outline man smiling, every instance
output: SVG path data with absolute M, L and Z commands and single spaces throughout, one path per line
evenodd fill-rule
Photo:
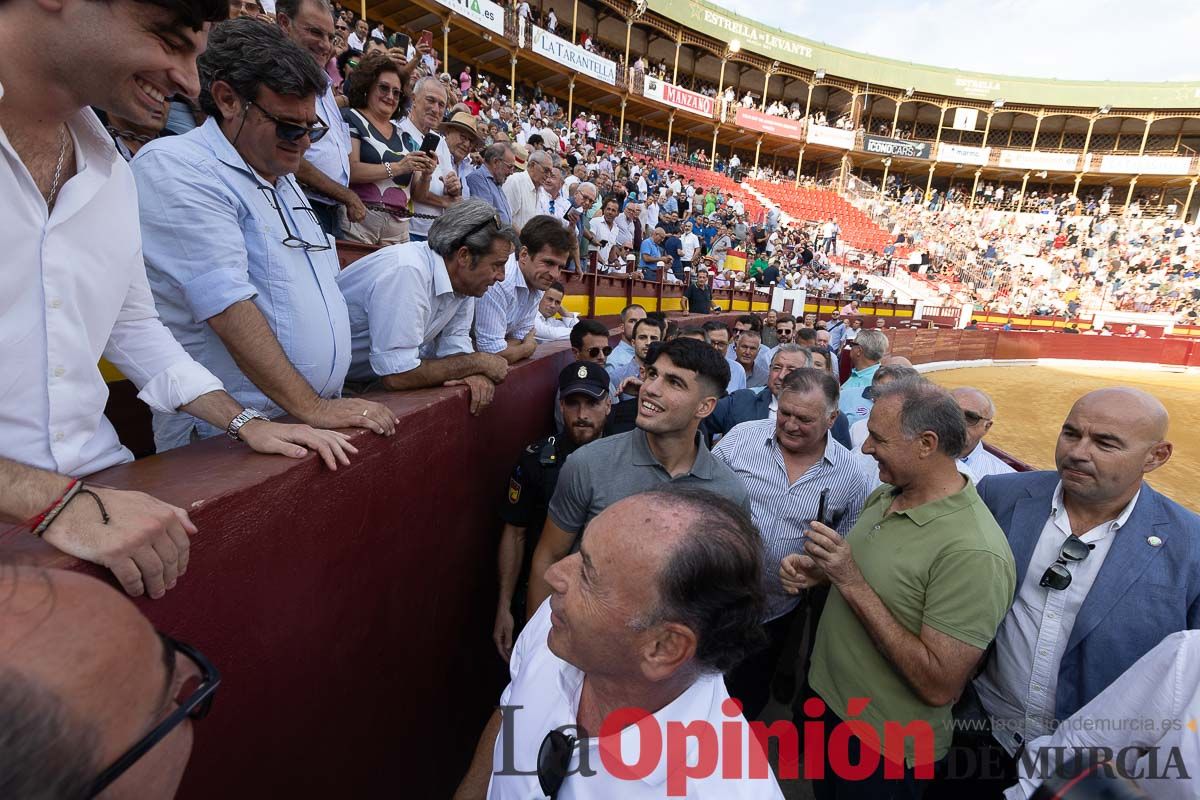
M 545 570 L 574 550 L 585 525 L 608 506 L 635 493 L 660 487 L 665 483 L 694 486 L 720 494 L 749 509 L 746 488 L 730 468 L 713 458 L 697 432 L 701 421 L 711 413 L 729 380 L 729 364 L 711 347 L 693 339 L 674 339 L 650 349 L 645 366 L 645 375 L 638 397 L 637 429 L 604 438 L 579 449 L 563 469 L 549 507 L 547 520 L 533 558 L 527 608 L 535 611 L 550 592 Z

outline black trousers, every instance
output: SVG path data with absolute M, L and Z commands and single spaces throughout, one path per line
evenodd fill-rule
M 938 769 L 937 777 L 926 794 L 926 800 L 955 800 L 968 797 L 972 800 L 1003 800 L 1005 790 L 1018 781 L 1018 760 L 1012 756 L 986 731 L 967 731 L 957 730 L 950 751 Z
M 731 696 L 741 701 L 743 705 L 743 713 L 747 720 L 753 720 L 759 716 L 769 700 L 771 682 L 791 625 L 792 615 L 786 614 L 762 625 L 768 640 L 767 647 L 748 658 L 725 676 L 726 686 Z
M 824 739 L 823 744 L 824 778 L 811 780 L 815 800 L 920 800 L 931 781 L 917 779 L 913 768 L 905 764 L 902 776 L 893 778 L 885 777 L 883 756 L 878 756 L 879 763 L 874 772 L 860 779 L 850 780 L 836 773 L 830 754 L 831 733 L 843 722 L 840 717 L 827 708 L 822 719 Z M 846 752 L 837 754 L 836 762 L 844 764 L 859 765 L 863 758 L 861 740 L 851 734 L 844 748 Z M 962 800 L 976 800 L 974 795 L 957 795 Z

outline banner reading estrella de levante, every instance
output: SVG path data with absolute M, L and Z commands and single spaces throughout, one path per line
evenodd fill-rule
M 682 88 L 666 82 L 652 76 L 646 76 L 644 86 L 643 95 L 664 104 L 709 118 L 713 118 L 715 106 L 714 99 Z
M 571 69 L 606 83 L 615 85 L 617 64 L 613 61 L 606 59 L 573 44 L 536 26 L 532 26 L 531 48 L 534 52 Z

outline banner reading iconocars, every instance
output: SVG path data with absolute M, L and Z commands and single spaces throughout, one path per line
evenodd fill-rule
M 714 102 L 713 98 L 690 91 L 666 82 L 652 76 L 646 76 L 644 86 L 643 95 L 667 105 L 694 113 L 712 119 L 714 112 Z
M 569 42 L 536 26 L 532 26 L 531 49 L 535 52 L 566 67 L 606 83 L 616 85 L 616 62 L 601 57 Z
M 490 0 L 433 0 L 467 19 L 480 25 L 495 33 L 504 35 L 504 10 L 500 5 Z
M 804 140 L 804 125 L 800 122 L 750 109 L 738 107 L 735 115 L 734 122 L 737 126 L 753 130 L 798 140 Z
M 864 148 L 866 152 L 890 157 L 926 159 L 930 158 L 931 146 L 929 142 L 919 142 L 887 137 L 882 137 L 866 134 L 864 138 Z

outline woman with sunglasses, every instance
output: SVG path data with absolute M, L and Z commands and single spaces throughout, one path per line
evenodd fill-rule
M 399 130 L 393 122 L 403 98 L 405 82 L 393 61 L 384 52 L 362 57 L 357 67 L 347 80 L 346 91 L 349 106 L 343 114 L 351 130 L 350 187 L 366 205 L 367 215 L 361 223 L 350 222 L 343 210 L 339 210 L 344 238 L 362 243 L 387 245 L 409 241 L 410 185 L 414 172 L 431 171 L 436 165 L 434 159 L 419 151 L 406 153 Z

